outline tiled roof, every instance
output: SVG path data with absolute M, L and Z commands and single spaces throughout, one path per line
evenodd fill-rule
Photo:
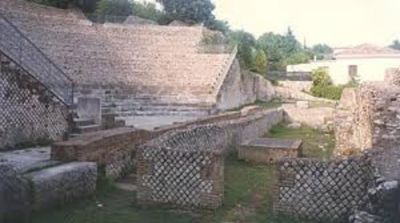
M 341 48 L 335 49 L 334 55 L 336 58 L 345 57 L 357 57 L 361 56 L 372 57 L 377 56 L 375 57 L 384 56 L 393 56 L 397 57 L 398 55 L 400 58 L 400 51 L 387 47 L 382 47 L 370 44 L 363 44 L 355 47 Z

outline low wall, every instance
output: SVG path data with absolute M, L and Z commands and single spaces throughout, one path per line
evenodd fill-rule
M 330 107 L 312 107 L 304 108 L 299 106 L 295 104 L 283 104 L 282 107 L 285 113 L 285 120 L 289 122 L 297 122 L 316 129 L 328 130 L 330 127 L 329 125 L 333 123 L 335 111 L 335 109 Z
M 151 133 L 143 130 L 136 130 L 132 128 L 117 128 L 119 129 L 107 130 L 89 134 L 63 142 L 57 143 L 52 146 L 51 155 L 52 159 L 68 162 L 71 161 L 87 161 L 96 162 L 104 175 L 110 178 L 115 179 L 133 170 L 136 150 L 136 146 L 141 144 L 151 139 L 152 135 Z
M 223 152 L 227 146 L 226 141 L 226 134 L 223 129 L 215 126 L 202 126 L 185 130 L 181 130 L 170 132 L 139 147 L 137 154 L 138 163 L 137 168 L 138 190 L 137 195 L 138 201 L 142 204 L 166 204 L 170 206 L 175 206 L 183 208 L 198 207 L 215 209 L 220 206 L 223 198 L 224 166 L 224 161 Z
M 229 137 L 227 141 L 230 149 L 235 149 L 237 145 L 246 140 L 257 138 L 263 135 L 274 125 L 283 120 L 283 112 L 281 109 L 261 110 L 255 108 L 245 112 L 231 112 L 221 115 L 216 115 L 190 122 L 180 123 L 175 125 L 157 129 L 152 131 L 138 130 L 131 128 L 123 128 L 101 131 L 85 135 L 63 142 L 55 143 L 52 147 L 52 159 L 64 161 L 87 161 L 96 162 L 105 176 L 115 179 L 120 177 L 134 169 L 136 157 L 136 150 L 138 146 L 158 137 L 163 134 L 172 131 L 189 129 L 194 126 L 205 125 L 212 124 L 224 129 Z
M 311 81 L 279 81 L 279 85 L 283 87 L 288 88 L 301 92 L 310 92 L 311 88 L 313 84 L 313 82 Z
M 44 143 L 51 140 L 60 140 L 68 130 L 68 109 L 42 85 L 15 65 L 8 59 L 0 53 L 0 117 L 0 150 L 13 149 L 20 146 L 27 145 L 32 145 L 38 143 Z
M 368 201 L 368 189 L 374 181 L 374 170 L 369 156 L 362 156 L 341 160 L 337 160 L 326 162 L 308 159 L 286 159 L 281 161 L 278 166 L 279 180 L 274 205 L 274 213 L 279 214 L 288 215 L 304 219 L 312 220 L 320 222 L 347 222 L 349 217 L 356 210 L 364 208 Z

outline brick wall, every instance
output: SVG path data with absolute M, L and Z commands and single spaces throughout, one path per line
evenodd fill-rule
M 52 146 L 51 157 L 54 159 L 64 161 L 89 161 L 96 162 L 103 173 L 102 174 L 110 178 L 115 179 L 120 177 L 134 169 L 136 152 L 136 146 L 148 141 L 152 137 L 150 132 L 140 130 L 136 130 L 132 128 L 120 128 L 92 133 L 63 142 L 57 143 Z
M 312 220 L 320 222 L 347 222 L 348 218 L 355 210 L 364 209 L 368 201 L 368 189 L 374 182 L 374 170 L 369 156 L 348 158 L 344 160 L 336 160 L 325 162 L 308 159 L 286 159 L 281 161 L 278 166 L 279 181 L 277 188 L 274 204 L 274 213 L 279 214 L 288 215 L 304 219 Z
M 0 54 L 1 62 L 0 67 L 0 150 L 5 149 L 12 149 L 16 146 L 24 144 L 31 145 L 39 141 L 58 140 L 62 139 L 68 128 L 68 111 L 65 105 L 64 105 L 48 91 L 41 84 L 26 73 L 8 59 L 4 55 Z

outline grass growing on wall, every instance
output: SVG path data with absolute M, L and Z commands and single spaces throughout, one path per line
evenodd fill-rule
M 272 211 L 273 187 L 276 179 L 274 166 L 260 165 L 253 165 L 243 161 L 237 160 L 235 155 L 228 157 L 225 163 L 225 190 L 223 206 L 214 212 L 208 212 L 192 214 L 187 212 L 182 212 L 153 207 L 149 208 L 140 208 L 135 205 L 135 193 L 123 191 L 114 187 L 112 183 L 107 182 L 99 183 L 100 186 L 94 198 L 84 201 L 80 201 L 60 209 L 52 210 L 34 214 L 33 223 L 219 223 L 223 222 L 240 223 L 304 223 L 296 220 L 273 216 Z M 304 143 L 303 147 L 305 155 L 310 157 L 325 158 L 330 156 L 334 143 L 332 135 L 327 135 L 315 130 L 309 128 L 293 129 L 289 129 L 282 125 L 278 125 L 271 130 L 270 137 L 283 138 L 298 138 L 303 139 Z M 320 147 L 326 143 L 325 150 Z
M 335 142 L 333 134 L 322 133 L 318 130 L 313 129 L 308 127 L 304 127 L 297 129 L 292 129 L 287 127 L 283 124 L 279 124 L 271 129 L 269 133 L 265 135 L 273 138 L 284 138 L 303 139 L 303 155 L 307 157 L 316 158 L 320 159 L 325 160 L 329 159 L 332 155 L 335 144 Z

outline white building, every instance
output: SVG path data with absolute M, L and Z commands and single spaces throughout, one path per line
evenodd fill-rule
M 333 60 L 328 60 L 314 61 L 307 64 L 287 65 L 287 72 L 312 72 L 312 70 L 319 68 L 323 68 L 327 70 L 335 84 L 347 84 L 351 79 L 351 77 L 357 77 L 361 82 L 370 81 L 378 81 L 383 80 L 387 69 L 400 67 L 400 51 L 384 47 L 384 48 L 368 44 L 364 44 L 351 48 L 340 48 L 334 49 Z

